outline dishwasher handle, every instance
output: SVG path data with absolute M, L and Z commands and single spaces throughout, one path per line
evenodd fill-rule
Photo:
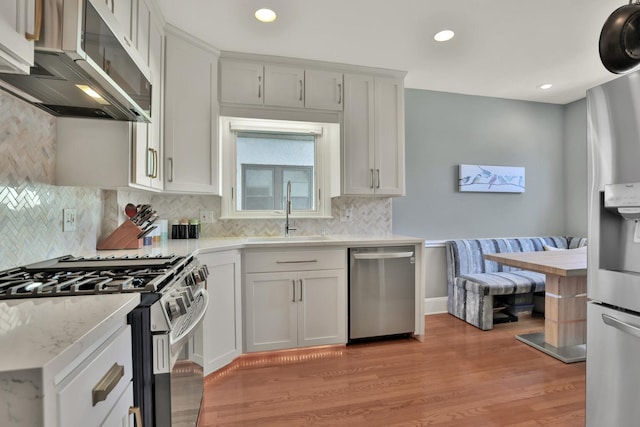
M 414 256 L 414 251 L 408 251 L 406 252 L 383 252 L 361 253 L 357 253 L 353 254 L 354 259 L 370 260 L 381 259 L 389 259 L 406 258 L 410 258 Z

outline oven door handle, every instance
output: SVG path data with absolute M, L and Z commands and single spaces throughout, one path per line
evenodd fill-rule
M 172 356 L 174 356 L 179 352 L 186 341 L 193 335 L 196 328 L 201 324 L 209 304 L 209 297 L 208 292 L 204 289 L 202 289 L 199 294 L 199 295 L 203 297 L 203 308 L 197 315 L 197 317 L 189 326 L 180 336 L 175 338 L 173 337 L 170 338 L 170 347 Z

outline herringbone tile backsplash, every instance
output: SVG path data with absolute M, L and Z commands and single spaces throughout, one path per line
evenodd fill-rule
M 262 235 L 282 235 L 284 223 L 283 219 L 263 220 L 219 220 L 221 210 L 219 198 L 215 196 L 165 195 L 136 191 L 107 191 L 86 187 L 60 187 L 55 185 L 56 118 L 0 90 L 0 270 L 67 254 L 79 255 L 94 251 L 97 241 L 111 233 L 124 219 L 124 206 L 130 202 L 137 204 L 150 203 L 161 217 L 172 223 L 184 218 L 198 218 L 201 210 L 213 210 L 216 222 L 202 225 L 201 237 L 232 237 Z M 296 219 L 297 235 L 322 234 L 391 234 L 392 199 L 339 197 L 332 201 L 333 220 Z M 75 232 L 62 232 L 62 216 L 64 208 L 75 208 L 77 216 L 77 228 Z M 348 207 L 352 209 L 352 221 L 340 223 L 340 211 Z

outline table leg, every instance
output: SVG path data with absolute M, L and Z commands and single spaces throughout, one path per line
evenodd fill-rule
M 526 334 L 516 336 L 517 339 L 566 363 L 580 362 L 586 360 L 586 276 L 557 276 L 547 274 L 545 288 L 545 332 Z
M 551 275 L 547 275 L 545 289 L 545 342 L 559 348 L 582 344 L 586 343 L 586 276 L 570 276 L 566 277 Z

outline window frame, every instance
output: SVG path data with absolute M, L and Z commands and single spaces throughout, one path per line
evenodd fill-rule
M 263 119 L 220 116 L 220 137 L 222 156 L 221 170 L 222 182 L 221 219 L 262 219 L 285 218 L 285 209 L 267 210 L 238 210 L 236 199 L 237 193 L 236 188 L 242 183 L 236 183 L 237 172 L 236 147 L 236 137 L 238 131 L 258 131 L 292 133 L 312 133 L 316 136 L 315 149 L 315 163 L 314 170 L 316 186 L 313 196 L 315 200 L 315 209 L 300 211 L 293 210 L 289 217 L 296 218 L 322 218 L 329 219 L 333 218 L 331 211 L 331 197 L 340 196 L 340 127 L 338 123 L 307 122 L 299 121 Z

